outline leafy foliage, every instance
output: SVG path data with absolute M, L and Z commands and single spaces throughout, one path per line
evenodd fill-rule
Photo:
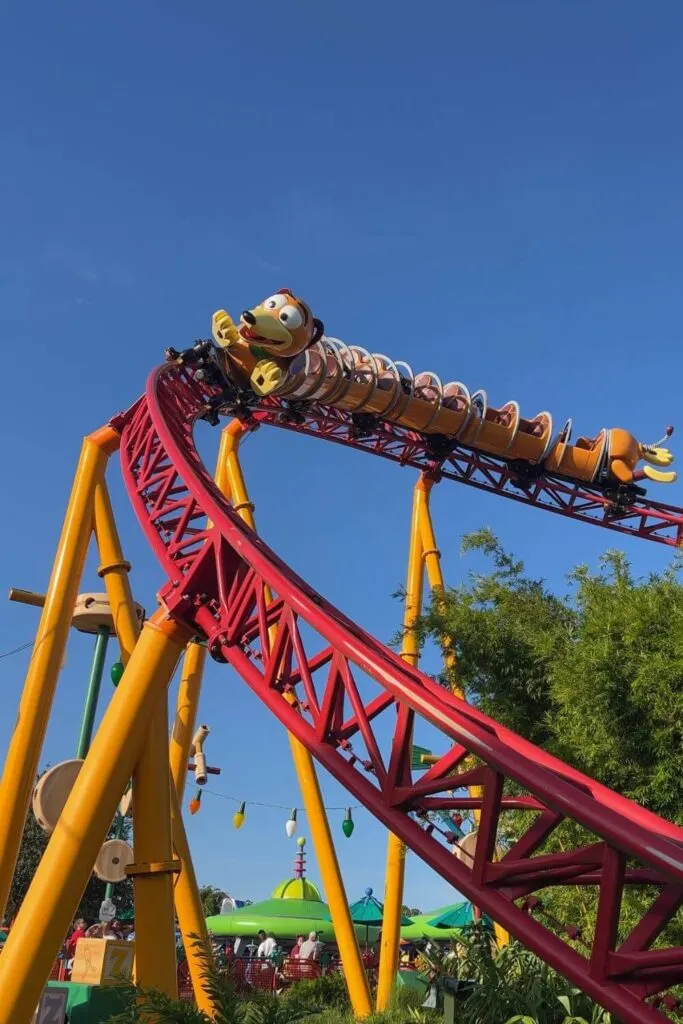
M 521 1024 L 576 1024 L 584 1019 L 591 1024 L 610 1024 L 610 1015 L 595 1004 L 544 963 L 514 940 L 501 950 L 496 950 L 487 930 L 477 923 L 463 930 L 462 935 L 452 943 L 451 951 L 431 950 L 423 955 L 432 976 L 451 976 L 473 983 L 470 993 L 459 1006 L 458 1019 L 462 1024 L 487 1024 L 494 1021 Z
M 457 655 L 457 680 L 469 700 L 497 720 L 591 776 L 671 820 L 683 823 L 683 586 L 679 580 L 680 557 L 662 574 L 636 579 L 627 558 L 620 552 L 605 553 L 596 572 L 580 565 L 571 573 L 569 594 L 559 597 L 549 591 L 543 580 L 528 578 L 522 564 L 505 551 L 490 531 L 484 530 L 464 538 L 463 549 L 488 556 L 493 566 L 489 573 L 470 573 L 464 582 L 433 601 L 419 626 L 420 638 L 446 643 Z M 579 925 L 587 934 L 595 925 L 595 899 L 572 886 L 542 892 L 544 904 L 561 923 Z M 572 822 L 565 822 L 543 848 L 547 852 L 594 839 Z M 621 925 L 623 934 L 649 895 L 630 891 L 625 897 Z
M 348 1010 L 350 1005 L 346 985 L 341 975 L 329 973 L 314 979 L 304 979 L 294 984 L 287 992 L 285 996 L 286 1001 L 302 1010 L 313 1014 L 325 1008 L 333 1007 L 344 1011 Z
M 620 551 L 605 554 L 596 573 L 581 565 L 570 574 L 571 593 L 561 598 L 551 593 L 542 581 L 526 577 L 523 564 L 505 551 L 489 530 L 466 536 L 462 550 L 482 552 L 491 558 L 494 570 L 487 575 L 471 573 L 462 585 L 447 590 L 441 602 L 434 601 L 420 624 L 421 637 L 446 638 L 458 656 L 457 677 L 469 700 L 502 723 L 573 763 L 576 767 L 670 819 L 683 815 L 683 586 L 679 581 L 680 557 L 666 571 L 643 580 L 634 578 L 628 560 Z
M 548 663 L 556 657 L 558 645 L 571 627 L 571 609 L 547 590 L 542 581 L 531 580 L 524 576 L 523 565 L 504 551 L 490 532 L 485 530 L 463 539 L 463 551 L 480 550 L 492 559 L 495 568 L 489 575 L 471 574 L 463 585 L 446 591 L 442 601 L 432 601 L 426 615 L 417 626 L 422 640 L 429 635 L 442 642 L 445 637 L 457 656 L 457 681 L 469 700 L 511 728 L 542 746 L 550 739 L 549 722 L 554 702 L 548 678 Z
M 424 956 L 424 967 L 432 977 L 449 976 L 461 978 L 473 983 L 470 994 L 459 1006 L 458 1019 L 462 1024 L 493 1024 L 505 1021 L 509 1024 L 610 1024 L 610 1016 L 573 988 L 548 967 L 515 942 L 496 953 L 487 930 L 479 923 L 466 928 L 449 951 L 436 949 Z M 202 972 L 213 1007 L 215 1024 L 295 1024 L 305 1018 L 313 1024 L 354 1024 L 341 975 L 326 975 L 318 979 L 296 983 L 284 996 L 255 992 L 247 998 L 238 996 L 228 977 L 212 960 L 210 944 L 195 939 L 202 964 Z M 128 1004 L 124 1011 L 109 1019 L 109 1024 L 140 1024 L 151 1019 L 158 1024 L 208 1024 L 210 1018 L 191 1003 L 174 1000 L 158 992 L 132 988 L 128 992 Z M 409 991 L 409 997 L 396 999 L 390 1010 L 367 1017 L 368 1024 L 437 1024 L 441 1016 L 437 1011 L 426 1010 L 416 1005 L 423 998 Z
M 202 905 L 203 912 L 205 917 L 213 916 L 220 913 L 221 906 L 227 895 L 224 891 L 211 885 L 206 885 L 199 888 L 199 894 Z

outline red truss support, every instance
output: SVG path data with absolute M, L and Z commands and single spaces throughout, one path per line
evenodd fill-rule
M 351 447 L 458 482 L 571 518 L 619 532 L 676 547 L 683 546 L 683 509 L 642 498 L 633 500 L 617 499 L 589 485 L 577 485 L 561 478 L 545 475 L 522 477 L 519 468 L 500 458 L 456 445 L 446 455 L 431 447 L 424 435 L 381 420 L 359 426 L 350 413 L 324 406 L 308 406 L 292 416 L 277 399 L 269 399 L 255 412 L 253 421 L 276 426 Z
M 204 410 L 209 391 L 179 367 L 167 365 L 151 375 L 145 396 L 120 420 L 122 466 L 129 497 L 169 580 L 160 595 L 169 612 L 205 638 L 213 658 L 230 664 L 267 707 L 368 810 L 459 891 L 626 1024 L 666 1020 L 654 997 L 683 980 L 683 948 L 651 948 L 683 900 L 683 831 L 584 776 L 486 717 L 410 666 L 339 612 L 292 572 L 232 511 L 200 460 L 192 439 L 193 423 Z M 566 884 L 597 887 L 599 906 L 595 936 L 584 938 L 581 950 L 532 912 L 544 887 Z M 443 835 L 428 820 L 431 809 L 481 809 L 479 841 L 471 865 L 454 857 Z M 409 738 L 425 722 L 441 731 L 447 752 L 417 779 L 412 776 Z M 617 930 L 620 902 L 625 886 L 650 886 L 654 901 L 625 941 L 618 945 Z M 540 852 L 546 840 L 565 819 L 577 822 L 590 836 L 561 854 Z M 493 861 L 502 823 L 513 814 L 523 814 L 521 835 L 500 861 Z M 404 458 L 394 449 L 389 457 L 419 465 L 419 455 Z M 481 799 L 466 795 L 471 784 L 484 787 Z M 284 698 L 295 693 L 298 709 Z

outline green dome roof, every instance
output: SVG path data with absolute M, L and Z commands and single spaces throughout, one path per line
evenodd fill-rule
M 306 878 L 293 878 L 284 881 L 277 886 L 272 894 L 272 899 L 296 900 L 304 900 L 312 902 L 322 902 L 322 898 L 320 893 L 316 886 Z

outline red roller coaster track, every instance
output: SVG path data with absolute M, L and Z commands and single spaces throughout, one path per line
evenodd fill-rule
M 526 466 L 511 464 L 500 458 L 457 445 L 444 446 L 443 439 L 429 437 L 376 418 L 361 419 L 341 410 L 324 406 L 311 406 L 293 415 L 283 403 L 271 399 L 255 412 L 252 418 L 254 425 L 266 423 L 354 448 L 458 482 L 571 518 L 674 547 L 683 546 L 683 509 L 614 492 L 610 494 L 585 484 L 580 485 L 539 472 L 535 474 Z
M 215 485 L 194 447 L 193 426 L 217 392 L 179 365 L 167 364 L 151 374 L 145 395 L 115 424 L 122 432 L 121 461 L 129 497 L 169 580 L 159 594 L 171 614 L 206 639 L 213 658 L 230 664 L 273 713 L 359 802 L 459 891 L 626 1024 L 663 1021 L 670 999 L 665 990 L 683 982 L 683 948 L 663 945 L 663 930 L 683 901 L 683 830 L 596 783 L 468 706 L 401 659 L 335 609 L 286 566 L 237 516 Z M 357 422 L 323 409 L 295 421 L 273 402 L 255 412 L 255 422 L 270 422 L 357 446 L 398 461 L 620 530 L 672 544 L 681 537 L 681 511 L 660 505 L 615 509 L 599 491 L 575 491 L 565 482 L 540 479 L 522 491 L 511 467 L 458 450 L 438 459 L 418 436 L 391 427 L 360 437 Z M 564 936 L 544 923 L 537 891 L 566 884 L 599 887 L 596 933 L 578 944 L 571 925 Z M 453 856 L 443 835 L 426 817 L 434 809 L 480 808 L 479 839 L 471 866 Z M 420 720 L 440 729 L 449 751 L 417 779 L 411 771 L 411 735 Z M 652 903 L 627 937 L 618 943 L 619 910 L 624 886 L 649 887 Z M 536 852 L 565 819 L 579 824 L 590 836 L 559 855 Z M 494 859 L 498 830 L 509 814 L 526 815 L 524 832 L 499 862 Z M 484 787 L 481 799 L 462 795 L 472 785 Z M 296 692 L 298 708 L 284 698 Z

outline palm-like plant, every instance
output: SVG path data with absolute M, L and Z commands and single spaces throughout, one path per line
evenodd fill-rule
M 472 991 L 460 1006 L 459 1019 L 463 1024 L 488 1024 L 493 1021 L 503 1021 L 509 1024 L 610 1024 L 610 1016 L 533 954 L 514 940 L 501 950 L 496 949 L 486 928 L 478 922 L 464 930 L 462 936 L 453 942 L 449 952 L 434 950 L 422 955 L 429 974 L 434 977 L 449 976 L 473 982 Z

